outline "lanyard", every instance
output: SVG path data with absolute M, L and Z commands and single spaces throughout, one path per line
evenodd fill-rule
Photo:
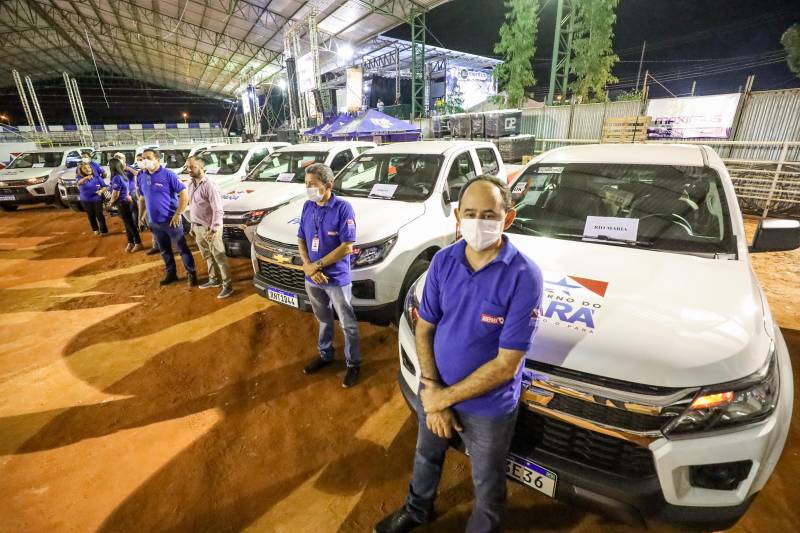
M 314 236 L 318 238 L 320 234 L 320 229 L 327 213 L 325 210 L 327 205 L 323 207 L 316 206 L 314 214 L 314 220 L 316 232 Z M 317 216 L 320 211 L 322 211 L 321 217 Z

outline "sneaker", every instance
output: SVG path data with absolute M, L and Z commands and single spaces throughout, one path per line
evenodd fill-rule
M 200 289 L 204 289 L 220 287 L 222 285 L 220 281 L 212 279 L 209 279 L 207 282 L 199 286 Z
M 374 526 L 373 533 L 407 533 L 424 524 L 415 520 L 404 507 L 387 516 Z
M 151 255 L 160 254 L 160 250 L 158 248 L 154 247 L 153 247 L 146 252 L 147 255 Z
M 126 252 L 130 253 L 132 250 L 134 245 L 132 243 L 128 243 L 125 249 Z
M 345 375 L 342 382 L 342 388 L 349 388 L 355 385 L 358 381 L 360 371 L 360 367 L 354 366 L 356 367 L 347 367 Z
M 196 273 L 188 273 L 187 276 L 187 282 L 189 286 L 190 287 L 194 287 L 198 286 L 197 276 Z
M 130 253 L 134 253 L 143 249 L 143 248 L 141 244 L 134 244 L 131 248 Z
M 165 286 L 175 282 L 179 280 L 176 273 L 172 272 L 168 272 L 165 276 L 160 282 L 160 286 Z
M 306 366 L 303 371 L 306 374 L 313 374 L 319 371 L 319 370 L 332 363 L 332 360 L 325 360 L 320 357 L 316 357 L 313 361 Z
M 233 285 L 227 284 L 229 285 L 224 285 L 217 297 L 219 299 L 224 299 L 229 297 L 233 294 L 234 290 L 232 286 Z
M 93 233 L 96 235 L 100 235 L 100 232 L 97 230 L 96 229 Z

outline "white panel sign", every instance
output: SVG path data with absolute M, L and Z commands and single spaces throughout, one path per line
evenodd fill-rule
M 653 119 L 648 131 L 648 138 L 729 138 L 741 94 L 735 93 L 721 95 L 654 99 L 650 100 L 647 109 L 647 115 Z
M 608 217 L 587 216 L 583 236 L 592 238 L 605 237 L 628 241 L 637 241 L 639 219 Z
M 353 112 L 358 110 L 362 107 L 363 84 L 363 74 L 361 68 L 348 68 L 346 71 L 346 92 L 347 90 L 346 103 L 347 111 Z

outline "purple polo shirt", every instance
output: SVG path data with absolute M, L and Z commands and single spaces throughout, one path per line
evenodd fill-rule
M 119 197 L 118 201 L 128 201 L 131 196 L 128 182 L 127 178 L 121 175 L 116 175 L 111 178 L 111 182 L 110 186 L 111 190 L 119 193 Z
M 80 201 L 89 202 L 100 202 L 103 200 L 102 196 L 97 194 L 100 189 L 107 186 L 100 176 L 93 174 L 89 180 L 82 184 L 78 184 Z M 83 178 L 80 176 L 79 180 Z
M 138 182 L 140 194 L 144 197 L 149 218 L 154 223 L 168 223 L 177 211 L 179 193 L 186 188 L 180 181 L 176 174 L 161 165 L 158 170 L 152 173 L 148 172 L 140 172 Z
M 298 238 L 304 240 L 308 251 L 309 259 L 313 262 L 321 259 L 345 242 L 353 243 L 356 239 L 356 233 L 355 214 L 351 204 L 333 194 L 330 200 L 322 207 L 311 201 L 306 201 L 303 206 L 298 233 Z M 329 279 L 329 285 L 336 286 L 346 286 L 352 282 L 350 260 L 350 256 L 347 256 L 337 262 L 324 268 L 323 272 Z M 313 242 L 315 237 L 319 237 L 319 247 L 317 251 L 313 251 Z M 314 284 L 307 276 L 308 283 Z
M 434 341 L 434 355 L 437 368 L 442 379 L 448 386 L 459 382 L 496 357 L 500 348 L 525 352 L 530 348 L 537 326 L 543 291 L 543 279 L 539 267 L 516 249 L 507 237 L 503 235 L 503 246 L 495 259 L 475 273 L 465 257 L 466 243 L 463 239 L 439 251 L 433 258 L 426 280 L 419 314 L 422 319 L 436 326 Z M 520 396 L 523 364 L 514 378 L 485 394 L 454 405 L 456 411 L 483 416 L 500 416 L 511 412 L 516 406 Z

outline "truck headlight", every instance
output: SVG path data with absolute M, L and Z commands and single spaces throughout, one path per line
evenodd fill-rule
M 48 179 L 48 176 L 41 176 L 39 177 L 29 178 L 26 180 L 26 184 L 29 185 L 35 185 L 40 184 L 44 182 Z
M 701 389 L 694 398 L 688 408 L 664 429 L 664 434 L 668 436 L 679 436 L 689 433 L 700 433 L 717 431 L 761 421 L 768 417 L 774 410 L 777 404 L 779 392 L 779 375 L 776 351 L 773 343 L 765 365 L 757 372 L 740 380 Z
M 354 268 L 367 266 L 379 263 L 387 256 L 397 241 L 397 234 L 379 242 L 368 244 L 358 248 L 354 248 L 351 263 Z
M 419 280 L 416 280 L 411 286 L 405 298 L 404 307 L 404 316 L 410 329 L 411 329 L 412 334 L 415 333 L 416 326 L 419 318 L 419 310 L 420 304 L 416 296 L 416 290 Z
M 289 202 L 284 203 L 267 209 L 254 210 L 249 212 L 245 214 L 245 225 L 250 226 L 259 224 L 264 217 L 282 207 L 288 204 Z

